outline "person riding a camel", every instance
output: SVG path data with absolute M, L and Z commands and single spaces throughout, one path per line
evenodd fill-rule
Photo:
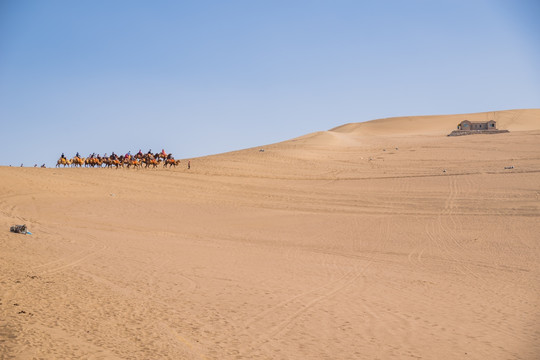
M 140 149 L 138 153 L 135 155 L 140 156 L 144 155 L 142 154 L 142 150 Z
M 150 148 L 147 154 L 149 155 L 152 155 L 152 151 Z
M 80 158 L 80 155 L 78 151 L 75 156 L 75 157 Z
M 65 159 L 65 156 L 63 152 L 61 155 L 61 159 Z
M 162 149 L 161 153 L 163 156 L 167 156 L 167 155 L 164 149 Z
M 172 153 L 170 153 L 167 155 L 167 159 L 173 159 Z

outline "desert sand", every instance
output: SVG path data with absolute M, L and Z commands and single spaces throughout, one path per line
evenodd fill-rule
M 540 108 L 458 115 L 391 118 L 347 125 L 274 144 L 191 160 L 189 171 L 184 160 L 178 169 L 0 168 L 0 358 L 5 359 L 498 359 L 539 359 L 540 345 Z M 495 119 L 499 128 L 511 130 L 506 134 L 447 137 L 460 120 L 483 121 Z M 10 234 L 9 226 L 25 223 L 32 235 Z

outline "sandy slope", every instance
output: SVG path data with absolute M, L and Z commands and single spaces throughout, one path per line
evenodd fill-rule
M 0 247 L 0 358 L 263 359 L 378 359 L 397 358 L 452 359 L 536 359 L 540 351 L 539 302 L 540 288 L 540 110 L 516 110 L 472 115 L 394 118 L 346 126 L 263 147 L 192 160 L 192 170 L 143 170 L 0 168 Z M 507 134 L 446 137 L 460 119 L 482 119 L 493 115 L 501 127 L 513 130 Z M 33 235 L 13 235 L 6 230 L 15 223 L 26 223 Z

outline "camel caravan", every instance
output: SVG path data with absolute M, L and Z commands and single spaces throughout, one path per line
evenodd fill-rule
M 166 167 L 169 166 L 169 168 L 178 166 L 180 164 L 180 160 L 175 160 L 171 153 L 168 154 L 163 150 L 159 153 L 152 154 L 151 150 L 144 154 L 140 150 L 137 154 L 132 156 L 130 151 L 124 155 L 118 155 L 113 152 L 109 157 L 106 153 L 103 157 L 94 153 L 85 158 L 85 157 L 80 156 L 78 152 L 72 159 L 67 159 L 63 153 L 57 162 L 56 167 L 64 166 L 81 167 L 90 167 L 125 168 L 156 168 L 160 166 Z

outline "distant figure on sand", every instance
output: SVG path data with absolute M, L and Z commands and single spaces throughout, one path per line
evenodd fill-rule
M 187 168 L 190 169 L 190 160 L 188 160 L 188 163 Z

